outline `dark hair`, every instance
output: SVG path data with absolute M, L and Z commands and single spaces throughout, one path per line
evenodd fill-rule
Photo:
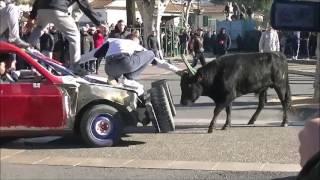
M 12 54 L 8 53 L 0 53 L 0 62 L 4 62 L 8 60 L 14 60 L 14 58 Z

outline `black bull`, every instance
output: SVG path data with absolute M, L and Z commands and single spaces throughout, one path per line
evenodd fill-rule
M 214 115 L 209 126 L 208 132 L 211 133 L 215 125 L 218 114 L 225 108 L 227 114 L 226 121 L 222 129 L 230 127 L 231 103 L 236 98 L 249 93 L 254 93 L 259 94 L 259 103 L 256 111 L 251 118 L 248 124 L 253 124 L 264 106 L 267 90 L 269 87 L 274 88 L 281 102 L 283 109 L 283 120 L 281 126 L 287 126 L 287 111 L 290 105 L 291 98 L 288 75 L 288 66 L 285 57 L 280 53 L 243 53 L 239 54 L 227 55 L 217 59 L 198 69 L 195 75 L 187 74 L 182 75 L 180 84 L 182 93 L 181 98 L 181 105 L 189 105 L 197 100 L 201 96 L 207 96 L 214 100 L 215 104 Z

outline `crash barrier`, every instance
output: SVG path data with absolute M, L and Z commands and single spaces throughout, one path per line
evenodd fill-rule
M 163 80 L 156 81 L 151 84 L 151 89 L 149 89 L 146 95 L 146 105 L 147 115 L 155 129 L 157 133 L 165 133 L 173 131 L 175 131 L 175 126 L 173 118 L 176 114 L 176 112 L 171 93 L 169 86 L 167 83 L 167 81 L 163 79 Z

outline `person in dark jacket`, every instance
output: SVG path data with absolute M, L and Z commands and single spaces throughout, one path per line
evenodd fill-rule
M 109 38 L 116 38 L 125 39 L 129 39 L 131 34 L 130 32 L 126 31 L 126 25 L 124 21 L 125 20 L 119 20 L 116 25 L 114 30 L 112 30 L 109 36 Z
M 88 0 L 35 0 L 33 4 L 32 10 L 30 14 L 28 22 L 25 27 L 26 30 L 30 31 L 35 22 L 35 18 L 37 21 L 37 26 L 32 32 L 28 40 L 30 44 L 35 45 L 38 39 L 41 35 L 41 31 L 46 27 L 49 22 L 55 24 L 55 27 L 64 34 L 69 43 L 70 67 L 74 71 L 79 74 L 84 73 L 80 68 L 79 62 L 81 54 L 80 41 L 80 34 L 77 26 L 74 20 L 70 15 L 70 12 L 67 11 L 69 7 L 76 3 L 85 15 L 97 26 L 102 27 L 103 26 L 100 21 L 97 15 L 91 8 L 89 4 Z
M 221 28 L 219 34 L 217 35 L 216 42 L 216 53 L 217 57 L 221 56 L 227 53 L 227 49 L 229 48 L 231 44 L 231 40 L 229 35 L 226 33 L 226 29 L 225 28 Z
M 201 64 L 203 67 L 206 64 L 205 59 L 203 52 L 204 52 L 203 43 L 203 39 L 202 34 L 203 30 L 202 29 L 198 29 L 198 30 L 194 37 L 193 38 L 193 61 L 191 66 L 194 67 L 197 65 L 199 59 Z
M 186 30 L 185 29 L 181 29 L 179 37 L 179 41 L 180 55 L 186 55 L 187 53 L 187 45 L 189 40 L 189 36 Z
M 157 41 L 157 33 L 156 31 L 152 31 L 152 32 L 151 36 L 150 34 L 147 40 L 147 47 L 148 49 L 153 51 L 156 57 L 157 57 L 161 56 L 159 54 L 159 45 Z
M 54 41 L 53 55 L 53 59 L 60 61 L 62 63 L 66 62 L 64 58 L 66 50 L 66 45 L 65 41 L 66 41 L 62 33 L 56 30 L 57 29 L 53 26 L 52 25 L 49 29 L 49 30 L 53 37 Z
M 40 49 L 41 53 L 51 58 L 52 58 L 54 46 L 54 40 L 53 35 L 50 34 L 48 29 L 47 28 L 44 30 L 44 34 L 40 37 Z

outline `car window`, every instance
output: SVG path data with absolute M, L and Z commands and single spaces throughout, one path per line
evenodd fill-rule
M 26 62 L 22 57 L 17 54 L 11 52 L 9 53 L 3 52 L 1 53 L 0 54 L 0 60 L 1 58 L 3 64 L 2 68 L 4 73 L 1 74 L 1 83 L 12 83 L 37 82 L 41 82 L 46 81 L 45 77 L 38 72 L 34 67 Z

